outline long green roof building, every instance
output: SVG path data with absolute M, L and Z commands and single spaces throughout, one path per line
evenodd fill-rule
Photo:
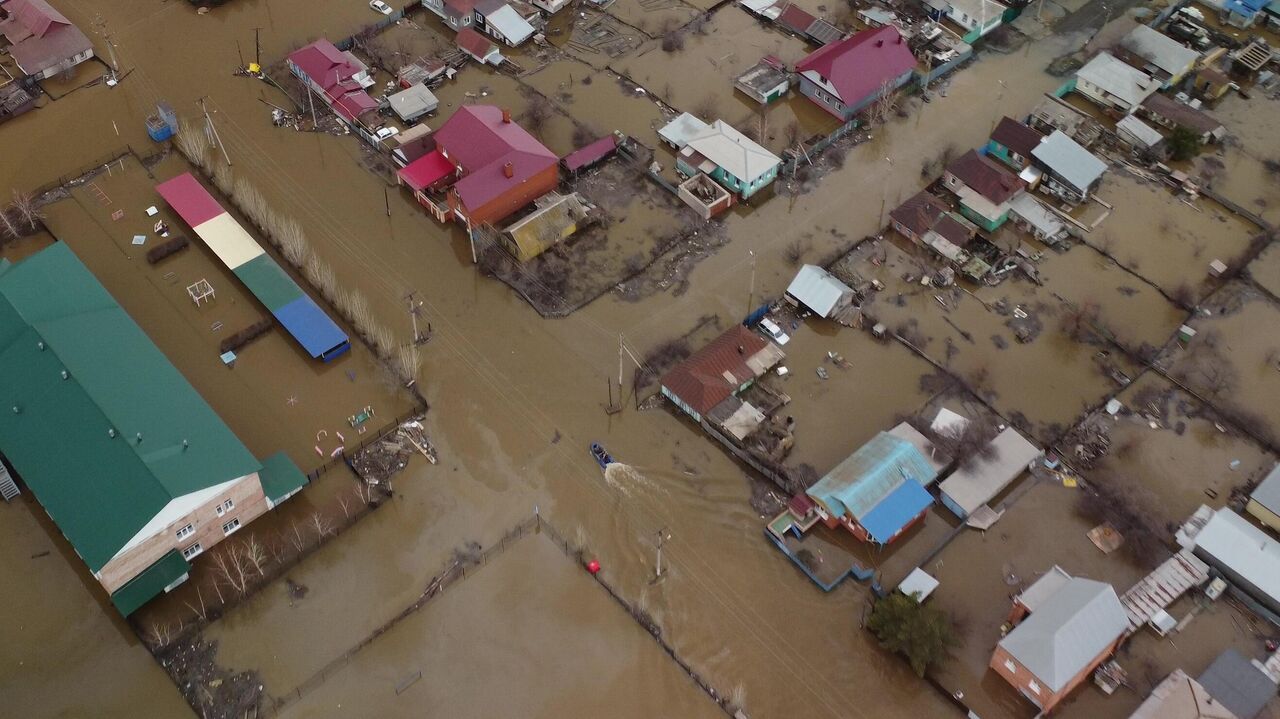
M 19 263 L 0 263 L 0 451 L 125 615 L 185 579 L 192 558 L 301 488 L 307 479 L 284 454 L 259 462 L 66 245 L 57 243 Z

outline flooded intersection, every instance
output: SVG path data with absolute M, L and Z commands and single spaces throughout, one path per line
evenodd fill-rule
M 200 17 L 185 5 L 135 2 L 112 7 L 121 56 L 134 73 L 115 91 L 92 86 L 63 101 L 110 107 L 127 142 L 143 146 L 139 118 L 160 98 L 187 109 L 205 95 L 237 170 L 256 181 L 271 201 L 299 219 L 343 282 L 365 290 L 379 315 L 407 333 L 402 297 L 411 289 L 423 298 L 435 331 L 419 379 L 431 407 L 426 423 L 442 459 L 436 466 L 415 459 L 396 483 L 396 498 L 290 570 L 289 580 L 310 589 L 300 601 L 277 581 L 213 624 L 205 634 L 219 643 L 219 664 L 259 671 L 272 697 L 287 694 L 412 601 L 432 575 L 469 541 L 486 547 L 537 507 L 563 529 L 579 533 L 620 592 L 645 606 L 681 656 L 725 693 L 742 686 L 752 716 L 935 716 L 953 708 L 857 626 L 870 591 L 852 583 L 827 596 L 818 592 L 760 536 L 762 519 L 750 506 L 746 470 L 693 428 L 666 410 L 605 414 L 601 381 L 617 372 L 619 333 L 639 352 L 682 334 L 707 312 L 733 324 L 759 299 L 778 297 L 794 271 L 786 247 L 803 239 L 807 261 L 826 260 L 882 227 L 885 213 L 924 184 L 920 169 L 946 148 L 981 144 L 1000 115 L 1022 113 L 1057 82 L 1040 70 L 1074 39 L 1053 38 L 1008 55 L 987 53 L 948 80 L 947 94 L 884 126 L 808 193 L 773 199 L 724 221 L 724 243 L 690 270 L 684 292 L 604 296 L 563 320 L 545 321 L 505 286 L 474 271 L 461 233 L 436 225 L 399 191 L 389 193 L 390 218 L 383 213 L 385 180 L 360 168 L 358 140 L 271 128 L 258 85 L 229 73 L 255 26 L 263 26 L 264 56 L 275 59 L 314 35 L 344 36 L 369 18 L 361 2 L 300 13 L 301 3 L 244 3 Z M 1172 292 L 1187 261 L 1143 240 L 1152 203 L 1123 188 L 1125 207 L 1101 226 L 1117 243 L 1141 243 L 1111 262 L 1083 245 L 1043 262 L 1044 287 L 1018 280 L 952 299 L 941 313 L 933 294 L 908 288 L 899 275 L 912 264 L 905 250 L 884 239 L 889 262 L 863 270 L 890 286 L 873 307 L 893 328 L 915 319 L 925 357 L 849 330 L 804 324 L 787 348 L 794 375 L 785 385 L 801 427 L 793 457 L 823 472 L 900 415 L 914 414 L 938 394 L 931 359 L 1010 418 L 1021 414 L 1039 441 L 1056 440 L 1080 415 L 1120 389 L 1096 362 L 1099 345 L 1075 342 L 1060 329 L 1064 303 L 1096 302 L 1120 345 L 1162 347 L 1185 315 L 1159 291 Z M 420 627 L 388 638 L 287 714 L 321 717 L 346 694 L 377 688 L 368 705 L 394 707 L 395 666 L 431 666 L 448 658 L 444 623 L 478 624 L 523 604 L 513 597 L 537 578 L 540 561 L 528 561 L 487 578 L 495 607 L 447 593 L 451 607 L 422 609 Z M 601 70 L 562 60 L 518 81 L 471 67 L 441 92 L 441 103 L 499 102 L 524 112 L 527 83 L 603 132 L 617 127 L 655 146 L 656 106 Z M 4 127 L 0 145 L 52 115 L 64 137 L 52 169 L 23 161 L 2 179 L 20 186 L 39 184 L 120 143 L 112 126 L 91 115 L 68 118 L 56 105 Z M 637 696 L 680 682 L 624 622 L 603 624 L 592 640 L 626 655 L 610 671 L 614 697 Z M 1249 233 L 1234 220 L 1179 218 L 1176 229 L 1214 245 L 1186 251 L 1198 264 L 1248 245 Z M 1007 304 L 1044 312 L 1044 335 L 1023 346 L 989 305 L 1007 297 Z M 529 680 L 546 711 L 591 711 L 592 704 L 571 704 L 576 687 L 554 674 Z M 648 481 L 606 483 L 585 448 L 598 439 Z M 673 102 L 690 110 L 710 81 L 722 96 L 732 73 L 674 77 Z M 573 666 L 588 649 L 544 635 L 533 639 L 555 666 Z M 485 691 L 494 677 L 439 669 L 462 702 Z M 573 124 L 558 113 L 543 138 L 558 154 L 573 148 Z M 839 351 L 854 367 L 823 382 L 813 373 L 827 351 Z M 420 686 L 406 688 L 402 701 L 445 701 L 429 668 Z M 653 585 L 656 531 L 669 532 L 667 579 Z M 730 5 L 713 14 L 713 25 L 764 33 Z M 988 578 L 975 570 L 942 576 L 951 591 L 982 587 Z M 546 609 L 561 622 L 589 601 L 561 595 Z M 654 712 L 690 715 L 703 696 L 654 707 Z M 245 439 L 281 444 L 280 430 L 254 424 Z M 78 220 L 63 224 L 72 243 L 92 240 Z M 172 710 L 171 694 L 147 700 L 158 716 Z M 1274 305 L 1263 304 L 1254 321 L 1275 328 Z M 1130 378 L 1141 373 L 1134 360 L 1116 356 L 1116 367 Z M 649 208 L 627 222 L 660 223 L 662 212 Z M 236 390 L 216 390 L 209 400 L 234 405 Z M 308 450 L 299 436 L 289 447 L 301 464 Z M 50 226 L 70 211 L 55 206 Z M 105 701 L 86 691 L 82 706 Z M 973 635 L 977 654 L 991 642 Z M 947 551 L 972 556 L 960 542 Z

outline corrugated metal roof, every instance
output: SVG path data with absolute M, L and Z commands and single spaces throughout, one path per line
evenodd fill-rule
M 788 287 L 787 293 L 815 313 L 824 318 L 830 317 L 833 311 L 847 298 L 852 296 L 853 290 L 824 269 L 815 265 L 806 264 L 799 271 Z
M 1048 170 L 1080 189 L 1086 189 L 1106 171 L 1107 165 L 1060 130 L 1055 130 L 1052 134 L 1036 147 L 1032 152 L 1033 157 L 1044 163 Z
M 0 447 L 62 532 L 93 571 L 97 571 L 174 498 L 256 472 L 261 465 L 65 244 L 57 243 L 0 273 L 0 392 L 18 411 L 0 413 Z
M 933 497 L 924 487 L 912 480 L 906 480 L 886 496 L 858 521 L 874 541 L 885 544 L 898 532 L 933 503 Z
M 1030 156 L 1031 150 L 1045 138 L 1040 133 L 1026 125 L 1006 116 L 1000 120 L 989 139 L 1025 157 Z
M 266 498 L 276 504 L 293 492 L 308 484 L 308 478 L 289 457 L 283 451 L 267 457 L 262 462 L 263 466 L 259 473 L 260 479 Z
M 1151 127 L 1133 115 L 1127 115 L 1116 123 L 1116 129 L 1122 136 L 1127 135 L 1132 138 L 1141 146 L 1145 148 L 1153 147 L 1161 143 L 1164 139 L 1160 132 Z
M 1198 52 L 1185 46 L 1173 39 L 1146 25 L 1139 24 L 1122 40 L 1121 46 L 1150 63 L 1171 76 L 1179 74 L 1191 67 L 1199 57 Z
M 859 521 L 905 481 L 913 481 L 925 487 L 937 478 L 937 473 L 924 455 L 911 442 L 885 432 L 881 432 L 834 468 L 807 490 L 808 494 L 838 516 L 847 515 Z
M 485 16 L 485 21 L 494 28 L 513 45 L 518 45 L 522 43 L 534 34 L 535 28 L 511 6 L 505 4 L 492 13 Z
M 1194 538 L 1196 552 L 1202 556 L 1206 555 L 1254 586 L 1273 602 L 1280 601 L 1280 542 L 1228 508 L 1220 508 L 1214 514 Z
M 661 138 L 681 149 L 687 144 L 689 139 L 705 132 L 709 127 L 704 121 L 688 112 L 684 112 L 662 127 L 658 132 Z
M 1007 427 L 989 443 L 995 454 L 989 459 L 977 455 L 961 466 L 939 485 L 939 489 L 964 511 L 966 516 L 993 498 L 1026 470 L 1030 462 L 1040 455 L 1041 450 L 1023 437 L 1013 427 Z
M 1217 657 L 1198 679 L 1199 683 L 1215 698 L 1240 719 L 1254 719 L 1277 694 L 1277 684 L 1234 648 L 1229 648 Z
M 1050 596 L 1026 619 L 1000 641 L 999 645 L 1041 681 L 1051 693 L 1059 691 L 1084 669 L 1103 656 L 1105 650 L 1129 628 L 1127 616 L 1113 588 L 1108 584 L 1079 577 L 1072 577 Z
M 751 358 L 775 346 L 765 337 L 741 325 L 736 324 L 664 375 L 661 381 L 662 386 L 699 414 L 705 415 L 718 404 L 732 394 L 743 384 L 761 374 L 781 359 L 781 350 L 769 354 L 773 361 L 758 371 L 752 367 Z
M 796 65 L 796 72 L 813 71 L 830 82 L 846 105 L 856 105 L 866 98 L 878 95 L 886 81 L 891 83 L 904 74 L 915 69 L 917 61 L 898 29 L 891 24 L 882 27 L 859 32 L 846 39 L 828 44 L 807 56 Z
M 1098 54 L 1077 72 L 1077 77 L 1099 87 L 1107 93 L 1116 97 L 1129 106 L 1135 105 L 1158 89 L 1160 83 L 1145 73 L 1123 62 L 1106 51 Z
M 1197 681 L 1189 676 L 1181 669 L 1176 669 L 1151 691 L 1148 697 L 1128 719 L 1240 719 L 1215 698 Z
M 692 151 L 699 154 L 741 181 L 750 183 L 761 177 L 780 164 L 781 159 L 750 139 L 722 120 L 716 120 L 709 128 L 687 139 L 685 152 Z
M 1032 612 L 1036 611 L 1041 605 L 1060 590 L 1072 577 L 1058 565 L 1054 565 L 1050 570 L 1042 575 L 1026 589 L 1016 597 L 1017 601 Z
M 1280 514 L 1280 465 L 1278 463 L 1250 495 L 1251 499 L 1276 514 Z
M 1018 177 L 1000 165 L 974 150 L 970 150 L 947 166 L 946 170 L 975 192 L 995 205 L 999 205 L 1007 201 L 1024 189 L 1026 185 Z
M 162 558 L 132 579 L 111 595 L 112 603 L 123 616 L 130 615 L 153 597 L 159 594 L 167 587 L 176 582 L 189 572 L 190 566 L 177 550 L 173 549 L 166 553 Z
M 437 109 L 439 102 L 431 90 L 424 85 L 417 84 L 389 96 L 388 100 L 391 107 L 402 120 L 409 122 Z

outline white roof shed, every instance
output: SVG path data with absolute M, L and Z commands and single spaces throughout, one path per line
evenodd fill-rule
M 853 290 L 824 269 L 815 265 L 805 264 L 799 271 L 788 287 L 787 294 L 822 318 L 829 318 L 843 306 L 850 304 L 853 298 Z
M 392 109 L 403 122 L 411 122 L 437 109 L 439 102 L 429 88 L 421 84 L 416 84 L 406 89 L 389 96 L 388 101 Z
M 1008 427 L 997 435 L 990 444 L 994 452 L 990 459 L 975 455 L 967 464 L 960 467 L 939 485 L 944 505 L 962 519 L 988 502 L 1002 491 L 1027 469 L 1029 464 L 1041 454 L 1041 450 L 1023 437 L 1013 427 Z

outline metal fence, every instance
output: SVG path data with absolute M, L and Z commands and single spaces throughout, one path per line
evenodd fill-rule
M 806 149 L 805 153 L 797 153 L 791 150 L 784 150 L 783 155 L 783 160 L 779 170 L 779 174 L 794 174 L 802 161 L 808 162 L 806 155 L 812 156 L 820 154 L 841 139 L 849 135 L 861 125 L 859 119 L 855 118 L 838 127 L 826 136 L 816 141 Z

